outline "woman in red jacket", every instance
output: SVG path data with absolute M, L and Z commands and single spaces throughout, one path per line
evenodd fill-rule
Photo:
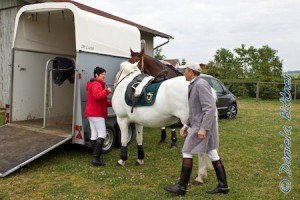
M 86 85 L 87 101 L 85 111 L 85 115 L 89 121 L 90 126 L 91 130 L 91 142 L 93 151 L 93 155 L 92 164 L 96 166 L 105 166 L 105 162 L 100 158 L 104 140 L 106 136 L 106 130 L 105 119 L 108 115 L 108 111 L 107 106 L 111 106 L 111 102 L 107 100 L 107 96 L 111 93 L 111 88 L 106 88 L 106 84 L 104 81 L 106 74 L 106 70 L 100 67 L 96 67 L 94 70 L 94 78 L 89 81 Z

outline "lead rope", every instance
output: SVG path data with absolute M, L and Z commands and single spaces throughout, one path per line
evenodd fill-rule
M 144 60 L 143 62 L 144 58 L 142 55 L 142 63 L 141 72 L 144 73 Z

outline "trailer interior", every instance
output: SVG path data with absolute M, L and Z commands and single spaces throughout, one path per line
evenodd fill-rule
M 76 59 L 74 14 L 68 9 L 49 9 L 46 11 L 40 10 L 23 12 L 19 19 L 13 47 L 13 64 L 11 86 L 10 119 L 10 123 L 4 126 L 0 127 L 1 131 L 0 140 L 5 141 L 5 145 L 0 145 L 0 177 L 3 177 L 56 147 L 71 140 L 73 131 L 74 93 L 74 69 L 68 71 L 69 75 L 67 79 L 59 86 L 57 82 L 59 70 L 54 68 L 58 57 L 66 58 L 75 65 Z

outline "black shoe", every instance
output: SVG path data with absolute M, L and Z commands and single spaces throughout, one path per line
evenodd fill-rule
M 105 166 L 106 164 L 103 160 L 95 158 L 93 158 L 92 163 L 91 161 L 92 165 L 97 166 Z
M 186 191 L 186 187 L 179 185 L 181 184 L 175 184 L 177 185 L 163 187 L 165 188 L 163 189 L 169 192 L 174 193 L 181 196 L 185 196 L 187 189 Z
M 211 194 L 218 194 L 216 193 L 228 194 L 229 192 L 229 188 L 228 187 L 226 188 L 222 188 L 224 187 L 217 186 L 214 190 L 210 191 L 206 191 L 206 193 Z

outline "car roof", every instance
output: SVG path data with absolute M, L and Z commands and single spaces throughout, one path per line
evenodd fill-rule
M 204 74 L 200 74 L 201 77 L 205 77 L 214 78 L 216 78 L 210 75 Z

